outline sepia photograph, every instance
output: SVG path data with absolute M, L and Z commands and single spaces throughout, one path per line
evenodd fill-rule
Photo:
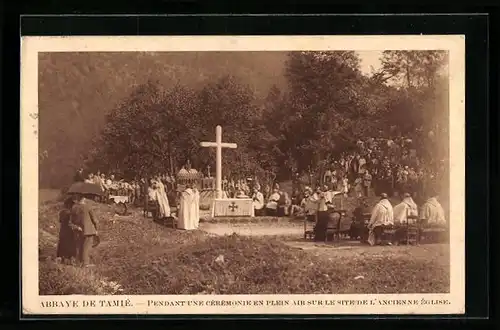
M 465 216 L 464 151 L 464 38 L 459 36 L 386 36 L 352 37 L 29 37 L 22 40 L 22 186 L 23 306 L 25 313 L 214 313 L 313 313 L 447 313 L 464 311 Z

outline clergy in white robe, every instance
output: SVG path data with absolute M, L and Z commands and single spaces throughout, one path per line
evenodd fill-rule
M 151 184 L 148 187 L 148 201 L 157 201 L 157 194 L 156 189 L 153 183 L 149 183 Z
M 264 207 L 264 197 L 262 193 L 260 192 L 258 187 L 254 187 L 253 195 L 252 196 L 254 211 L 256 216 L 258 216 L 262 215 L 262 211 Z
M 413 200 L 410 194 L 406 193 L 403 200 L 397 205 L 393 208 L 394 214 L 394 224 L 408 224 L 408 217 L 416 219 L 418 215 L 418 208 L 416 204 Z M 409 222 L 412 223 L 412 221 Z
M 179 207 L 178 221 L 177 228 L 187 230 L 192 230 L 197 229 L 199 220 L 199 193 L 194 189 L 190 185 L 181 193 Z
M 195 202 L 194 209 L 195 215 L 194 220 L 194 224 L 195 228 L 198 228 L 199 224 L 200 216 L 200 211 L 199 213 L 200 207 L 199 208 L 200 197 L 200 193 L 197 187 L 195 186 L 192 187 L 194 194 L 194 204 Z
M 316 220 L 316 215 L 318 208 L 318 200 L 313 196 L 312 191 L 309 187 L 306 187 L 305 191 L 304 192 L 305 195 L 301 202 L 301 206 L 304 210 L 306 217 L 307 221 L 311 222 L 315 222 Z
M 266 210 L 267 214 L 271 216 L 275 216 L 277 215 L 278 201 L 280 200 L 281 196 L 279 193 L 279 189 L 275 188 L 273 192 L 270 196 L 267 204 L 266 205 Z
M 393 208 L 385 193 L 381 194 L 381 200 L 376 204 L 372 211 L 370 221 L 368 225 L 369 233 L 368 242 L 370 245 L 374 245 L 378 243 L 384 226 L 394 225 L 394 215 Z
M 327 205 L 331 205 L 333 202 L 333 191 L 326 185 L 324 185 L 323 190 L 324 197 L 327 204 Z
M 156 186 L 155 193 L 156 191 L 156 199 L 158 203 L 159 209 L 158 218 L 161 219 L 165 218 L 170 217 L 170 208 L 168 200 L 166 193 L 165 188 L 161 180 L 156 180 L 155 184 Z
M 432 197 L 427 200 L 423 205 L 421 209 L 420 219 L 424 221 L 430 226 L 435 226 L 442 227 L 446 226 L 447 222 L 446 221 L 444 209 L 438 201 L 436 197 Z

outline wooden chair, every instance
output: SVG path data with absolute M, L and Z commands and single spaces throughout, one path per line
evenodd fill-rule
M 425 240 L 432 243 L 439 243 L 444 241 L 448 241 L 448 236 L 449 230 L 448 226 L 443 226 L 428 224 L 426 219 L 420 219 L 419 237 L 419 241 L 426 239 Z
M 165 226 L 170 227 L 174 229 L 178 228 L 177 227 L 177 219 L 175 217 L 171 216 L 169 217 L 165 217 L 167 218 L 162 219 L 162 224 Z
M 158 213 L 158 209 L 159 207 L 157 201 L 153 201 L 149 200 L 145 203 L 144 207 L 143 212 L 144 217 L 147 218 L 149 214 L 150 212 L 151 214 L 153 219 L 156 219 Z
M 338 210 L 337 213 L 338 211 L 340 215 L 339 224 L 339 238 L 344 237 L 349 237 L 350 235 L 351 228 L 352 224 L 352 219 L 350 219 L 346 216 L 347 212 L 344 210 Z
M 408 245 L 412 244 L 413 245 L 418 245 L 420 242 L 420 229 L 418 217 L 413 215 L 409 215 L 407 216 L 406 229 L 406 244 Z
M 314 217 L 315 221 L 312 221 L 308 220 L 308 215 L 304 216 L 304 240 L 313 240 L 314 238 L 314 225 L 316 222 L 316 216 Z
M 396 235 L 397 227 L 393 225 L 385 225 L 387 226 L 383 226 L 381 237 L 382 242 L 385 243 L 390 243 L 392 244 Z
M 340 239 L 340 224 L 342 217 L 342 213 L 338 211 L 333 211 L 330 215 L 330 219 L 327 225 L 326 231 L 325 234 L 325 244 L 328 240 L 328 236 L 332 236 L 332 242 L 336 242 L 335 241 Z

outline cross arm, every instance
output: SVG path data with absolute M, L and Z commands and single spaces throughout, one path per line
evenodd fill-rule
M 226 148 L 233 148 L 233 149 L 237 148 L 237 144 L 235 143 L 221 143 L 221 147 Z
M 213 142 L 200 142 L 200 146 L 205 147 L 217 147 L 217 143 Z

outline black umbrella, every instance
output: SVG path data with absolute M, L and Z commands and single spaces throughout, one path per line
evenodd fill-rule
M 72 184 L 66 193 L 71 194 L 95 195 L 100 196 L 104 193 L 103 192 L 100 186 L 92 183 L 79 182 L 75 182 L 77 183 Z

